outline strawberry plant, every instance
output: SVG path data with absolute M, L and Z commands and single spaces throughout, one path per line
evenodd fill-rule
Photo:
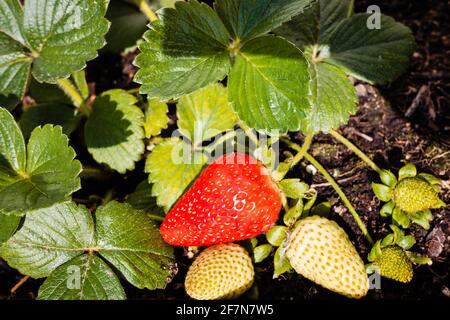
M 23 275 L 20 285 L 29 278 L 40 279 L 37 299 L 126 299 L 130 288 L 172 290 L 172 282 L 181 280 L 183 291 L 192 299 L 233 299 L 257 289 L 260 266 L 265 263 L 274 279 L 299 277 L 346 297 L 359 299 L 369 294 L 369 275 L 375 272 L 384 277 L 406 283 L 413 280 L 414 264 L 431 264 L 431 259 L 408 251 L 416 241 L 413 235 L 404 236 L 412 221 L 428 230 L 433 222 L 433 210 L 447 206 L 440 198 L 441 180 L 430 174 L 419 173 L 412 163 L 400 168 L 398 179 L 389 169 L 383 169 L 338 131 L 357 112 L 358 98 L 355 81 L 382 85 L 393 81 L 406 71 L 415 48 L 414 37 L 408 27 L 383 14 L 355 13 L 353 0 L 216 0 L 212 5 L 197 1 L 96 0 L 0 1 L 0 258 L 11 268 Z M 318 159 L 312 149 L 317 136 L 330 136 L 356 154 L 381 179 L 372 183 L 374 195 L 385 204 L 378 210 L 382 219 L 392 215 L 392 235 L 370 229 L 335 178 Z M 363 254 L 346 226 L 336 223 L 337 202 L 323 197 L 318 187 L 308 182 L 308 173 L 320 173 L 338 196 L 371 249 L 365 269 Z M 98 79 L 105 78 L 113 64 L 94 69 L 99 58 L 120 56 L 127 61 L 125 78 L 102 87 Z M 188 259 L 190 265 L 185 275 L 183 266 Z

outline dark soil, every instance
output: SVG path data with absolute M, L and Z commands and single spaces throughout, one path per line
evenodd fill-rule
M 450 203 L 450 128 L 449 124 L 450 112 L 450 65 L 449 61 L 450 47 L 450 4 L 446 1 L 416 1 L 394 0 L 389 2 L 373 1 L 357 1 L 357 12 L 365 11 L 369 4 L 379 4 L 382 13 L 390 15 L 412 29 L 418 45 L 409 71 L 397 81 L 389 85 L 377 88 L 361 83 L 355 83 L 360 99 L 359 111 L 341 131 L 348 138 L 373 158 L 378 165 L 396 172 L 403 164 L 403 160 L 415 163 L 420 171 L 433 174 L 444 180 L 442 197 L 445 202 Z M 412 283 L 405 285 L 383 279 L 380 290 L 371 290 L 367 299 L 441 299 L 450 297 L 449 255 L 450 247 L 450 209 L 434 210 L 434 218 L 430 231 L 414 226 L 410 230 L 418 240 L 412 251 L 426 255 L 433 260 L 433 265 L 417 267 Z M 377 175 L 347 149 L 326 135 L 317 135 L 311 151 L 338 181 L 362 218 L 374 238 L 379 239 L 389 233 L 389 219 L 382 219 L 378 213 L 380 204 L 372 192 L 370 182 L 379 180 Z M 302 299 L 341 298 L 293 273 L 285 275 L 276 280 L 272 279 L 273 263 L 268 259 L 257 268 L 259 298 L 289 300 Z M 104 53 L 88 65 L 88 76 L 93 90 L 98 93 L 111 88 L 133 88 L 132 77 L 136 69 L 131 64 L 134 54 L 122 57 Z M 304 179 L 313 184 L 320 194 L 320 199 L 334 203 L 331 217 L 346 229 L 362 257 L 366 257 L 370 248 L 349 213 L 332 188 L 326 184 L 320 174 L 307 175 L 304 169 L 301 174 Z M 94 207 L 112 188 L 119 199 L 132 191 L 136 184 L 146 178 L 142 170 L 123 177 L 110 172 L 103 181 L 84 179 L 82 192 L 76 194 L 76 198 L 85 199 Z M 179 273 L 166 290 L 151 291 L 135 289 L 125 283 L 128 297 L 132 299 L 186 299 L 182 282 L 190 262 L 184 249 L 177 249 Z M 0 260 L 0 298 L 19 299 L 35 299 L 41 280 L 29 280 L 13 295 L 8 291 L 23 277 Z M 95 166 L 88 155 L 76 146 L 82 157 Z M 255 289 L 245 297 L 255 297 Z M 292 137 L 301 143 L 302 135 Z M 300 172 L 296 171 L 289 174 L 299 177 Z M 137 167 L 143 170 L 143 162 Z

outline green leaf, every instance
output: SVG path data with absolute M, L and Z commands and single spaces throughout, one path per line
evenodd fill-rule
M 215 8 L 224 23 L 234 39 L 240 39 L 243 41 L 263 35 L 271 31 L 285 22 L 290 20 L 294 16 L 302 12 L 311 2 L 311 0 L 247 0 L 243 1 L 239 0 L 217 0 L 215 4 Z
M 273 32 L 284 37 L 293 43 L 302 50 L 315 45 L 327 45 L 332 34 L 339 25 L 347 16 L 349 8 L 349 0 L 314 0 L 312 4 L 305 9 L 304 12 L 296 16 L 290 21 L 284 24 Z
M 269 244 L 264 244 L 254 248 L 253 255 L 254 253 L 254 259 L 255 263 L 259 263 L 263 261 L 269 256 L 271 252 L 273 247 Z
M 432 187 L 437 186 L 439 191 L 436 192 L 440 192 L 440 189 L 438 185 L 442 182 L 441 179 L 438 178 L 430 174 L 425 173 L 421 173 L 417 176 L 424 180 L 433 185 L 434 186 Z
M 385 217 L 391 216 L 394 209 L 395 205 L 395 204 L 393 200 L 390 200 L 390 201 L 384 204 L 380 211 L 380 215 L 385 218 Z
M 173 249 L 163 241 L 158 229 L 146 215 L 127 204 L 123 204 L 116 202 L 111 202 L 106 205 L 99 208 L 96 213 L 97 241 L 100 255 L 120 271 L 129 282 L 138 288 L 147 288 L 149 289 L 164 288 L 174 275 L 174 262 Z
M 330 202 L 322 202 L 312 208 L 311 211 L 311 215 L 319 216 L 324 217 L 328 217 L 330 213 L 332 205 Z
M 394 80 L 406 70 L 409 64 L 409 59 L 412 54 L 415 47 L 414 37 L 412 35 L 410 29 L 387 16 L 381 15 L 381 29 L 368 29 L 367 24 L 371 16 L 365 13 L 360 13 L 342 22 L 333 34 L 329 42 L 329 56 L 324 60 L 342 67 L 351 75 L 359 79 L 372 83 L 384 83 Z
M 409 214 L 409 219 L 410 217 L 411 221 L 421 226 L 426 230 L 429 230 L 430 226 L 430 222 L 431 222 L 433 218 L 431 214 L 428 214 L 429 211 L 424 211 L 426 212 L 421 212 L 417 213 Z
M 421 265 L 430 265 L 432 264 L 432 260 L 430 258 L 426 257 L 423 256 L 416 253 L 411 252 L 409 251 L 404 252 L 406 253 L 408 257 L 413 263 Z
M 266 234 L 267 241 L 273 246 L 279 246 L 283 243 L 287 236 L 287 227 L 283 226 L 275 226 L 270 229 L 269 230 Z
M 303 198 L 306 192 L 310 189 L 309 185 L 304 182 L 301 182 L 300 179 L 283 179 L 279 184 L 279 186 L 288 198 L 295 199 L 299 199 Z
M 389 234 L 384 238 L 383 239 L 381 243 L 381 247 L 384 248 L 393 244 L 394 244 L 395 240 L 394 242 L 394 234 Z
M 139 11 L 137 7 L 122 1 L 112 0 L 109 6 L 105 17 L 111 22 L 111 26 L 105 37 L 107 44 L 104 49 L 113 53 L 120 54 L 127 48 L 135 46 L 147 29 L 148 20 L 146 16 Z
M 273 36 L 263 36 L 250 41 L 245 45 L 237 55 L 229 77 L 229 94 L 233 107 L 243 121 L 249 126 L 258 130 L 266 130 L 297 131 L 304 126 L 305 113 L 309 105 L 307 98 L 309 91 L 308 84 L 309 76 L 307 63 L 302 54 L 298 49 L 284 39 Z
M 274 257 L 274 270 L 273 279 L 277 278 L 284 273 L 289 271 L 291 270 L 291 266 L 285 254 L 285 248 L 281 247 L 279 247 L 276 251 Z
M 404 237 L 404 233 L 403 230 L 396 226 L 391 224 L 390 227 L 393 232 L 393 240 L 396 244 Z
M 395 186 L 397 182 L 396 176 L 391 172 L 388 170 L 381 170 L 380 174 L 380 178 L 383 183 L 384 184 L 389 187 L 391 187 L 391 188 Z
M 309 99 L 310 107 L 307 112 L 307 122 L 309 129 L 306 131 L 317 132 L 328 132 L 332 129 L 336 129 L 348 122 L 350 115 L 355 114 L 357 110 L 357 101 L 356 90 L 343 71 L 338 67 L 325 63 L 320 63 L 310 62 L 310 73 L 311 77 L 310 84 L 310 92 Z
M 381 246 L 381 240 L 378 240 L 372 248 L 370 252 L 369 251 L 368 260 L 370 262 L 376 261 L 375 260 L 382 255 Z
M 144 212 L 156 215 L 164 216 L 164 212 L 161 208 L 157 206 L 156 199 L 152 195 L 152 187 L 146 179 L 139 184 L 134 192 L 126 197 L 126 202 L 128 203 L 136 209 L 144 211 Z
M 236 117 L 228 101 L 228 90 L 221 83 L 214 83 L 189 95 L 183 96 L 179 101 L 177 108 L 178 126 L 182 135 L 189 139 L 195 145 L 201 145 L 202 141 L 206 141 L 223 132 L 232 129 L 237 121 Z
M 194 0 L 187 2 L 177 2 L 174 9 L 165 7 L 157 12 L 161 20 L 151 23 L 151 30 L 144 34 L 144 42 L 140 44 L 139 48 L 141 52 L 136 59 L 135 64 L 140 68 L 135 77 L 134 81 L 141 84 L 141 93 L 146 94 L 151 98 L 158 98 L 165 100 L 182 96 L 224 78 L 230 69 L 230 62 L 228 50 L 229 34 L 217 14 L 206 4 L 201 4 Z
M 31 58 L 24 53 L 21 46 L 13 39 L 2 32 L 4 27 L 1 22 L 0 23 L 0 105 L 7 107 L 9 111 L 12 110 L 22 98 L 26 90 L 31 64 Z M 0 21 L 3 21 L 8 21 L 10 18 L 2 16 L 2 11 L 7 4 L 7 2 L 16 2 L 9 0 L 0 2 Z M 14 24 L 12 20 L 10 24 Z
M 391 189 L 388 187 L 382 184 L 380 184 L 372 183 L 372 187 L 375 194 L 381 201 L 386 202 L 390 201 L 391 199 Z
M 121 89 L 114 89 L 105 92 L 96 98 L 92 109 L 92 113 L 87 122 L 85 128 L 85 137 L 87 146 L 89 151 L 97 162 L 105 164 L 120 173 L 124 173 L 128 170 L 134 170 L 136 161 L 140 160 L 145 148 L 143 140 L 144 136 L 143 121 L 144 116 L 140 108 L 135 105 L 137 99 L 132 95 Z
M 405 250 L 409 250 L 416 242 L 416 241 L 413 235 L 407 235 L 409 236 L 404 236 L 397 244 Z
M 2 188 L 9 179 L 15 179 L 15 172 L 24 172 L 26 168 L 26 151 L 24 139 L 19 127 L 10 113 L 3 108 L 0 108 L 0 193 L 1 195 Z
M 75 115 L 75 109 L 71 106 L 60 104 L 40 104 L 26 109 L 19 120 L 19 124 L 25 138 L 30 137 L 31 133 L 36 127 L 48 124 L 58 125 L 62 127 L 63 133 L 68 136 L 74 131 L 75 131 L 81 119 Z
M 19 226 L 19 225 L 21 221 L 21 217 L 13 215 L 0 215 L 0 244 L 8 240 L 15 232 Z
M 22 273 L 30 276 L 34 278 L 40 278 L 49 276 L 56 268 L 81 254 L 90 248 L 95 246 L 94 227 L 90 212 L 84 207 L 78 207 L 73 203 L 66 203 L 58 204 L 52 207 L 40 209 L 27 216 L 21 229 L 0 248 L 0 256 L 12 267 L 18 270 Z
M 75 152 L 68 144 L 68 138 L 62 132 L 62 128 L 48 125 L 36 128 L 32 133 L 26 151 L 25 149 L 23 137 L 18 126 L 11 115 L 4 109 L 0 108 L 0 213 L 13 213 L 22 215 L 31 210 L 47 207 L 64 200 L 74 192 L 80 188 L 80 182 L 79 175 L 81 171 L 81 164 L 75 159 Z
M 190 152 L 190 145 L 181 140 L 173 138 L 167 140 L 156 146 L 147 159 L 146 164 L 146 172 L 149 173 L 149 182 L 153 184 L 152 191 L 152 195 L 156 197 L 158 205 L 169 211 L 172 206 L 184 192 L 187 188 L 200 172 L 206 160 L 203 154 L 198 154 L 192 155 Z
M 415 177 L 417 174 L 417 170 L 415 165 L 411 163 L 409 163 L 399 169 L 399 180 L 410 177 Z
M 46 280 L 39 289 L 37 300 L 125 300 L 126 296 L 118 278 L 107 264 L 93 254 L 85 254 L 71 260 L 57 268 Z
M 168 120 L 169 120 L 167 115 L 168 111 L 168 107 L 165 102 L 161 102 L 157 99 L 152 99 L 148 101 L 148 104 L 145 111 L 144 129 L 146 138 L 148 138 L 159 135 L 164 128 L 165 130 L 168 126 Z
M 105 1 L 95 0 L 81 0 L 77 1 L 65 0 L 48 0 L 44 2 L 37 0 L 26 0 L 23 9 L 18 0 L 4 0 L 0 5 L 0 21 L 5 21 L 0 24 L 0 63 L 0 90 L 3 96 L 13 96 L 19 99 L 23 98 L 30 73 L 40 82 L 48 82 L 55 83 L 58 79 L 67 78 L 72 72 L 83 69 L 87 61 L 97 57 L 97 50 L 104 45 L 103 35 L 107 32 L 109 25 L 108 21 L 104 18 L 106 8 Z
M 289 209 L 284 215 L 283 217 L 283 221 L 285 225 L 289 227 L 293 226 L 300 216 L 302 215 L 304 207 L 302 199 L 299 199 L 294 206 Z
M 409 217 L 403 212 L 400 209 L 396 208 L 393 211 L 392 218 L 397 224 L 404 228 L 408 228 L 410 225 L 411 221 Z

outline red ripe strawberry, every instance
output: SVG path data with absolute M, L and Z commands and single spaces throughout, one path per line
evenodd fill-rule
M 268 230 L 277 220 L 281 207 L 280 192 L 278 186 L 271 179 L 269 172 L 262 164 L 248 154 L 232 153 L 219 158 L 203 171 L 200 176 L 167 215 L 160 229 L 162 236 L 167 243 L 178 246 L 207 246 L 215 244 L 226 243 L 251 238 Z

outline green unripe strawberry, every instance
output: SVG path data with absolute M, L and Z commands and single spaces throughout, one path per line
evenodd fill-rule
M 250 288 L 254 281 L 254 270 L 252 261 L 247 251 L 242 247 L 236 244 L 221 244 L 210 247 L 204 250 L 196 259 L 189 269 L 185 282 L 186 293 L 191 297 L 198 300 L 206 300 L 233 299 L 238 297 Z
M 296 226 L 291 236 L 291 241 L 288 246 L 286 254 L 291 264 L 295 271 L 312 281 L 328 289 L 351 298 L 360 298 L 366 295 L 368 290 L 368 279 L 363 262 L 343 229 L 338 226 L 336 222 L 317 216 L 312 216 L 299 221 Z
M 442 202 L 440 200 L 436 191 L 435 191 L 430 183 L 420 178 L 414 177 L 410 178 L 401 179 L 392 192 L 393 200 L 398 208 L 407 213 L 417 213 L 429 209 L 438 208 L 442 206 Z
M 412 263 L 402 248 L 398 246 L 388 246 L 390 247 L 383 248 L 379 257 L 377 257 L 373 264 L 374 266 L 378 267 L 379 271 L 378 271 L 383 277 L 395 280 L 404 283 L 408 283 L 412 280 L 413 276 L 413 270 Z

